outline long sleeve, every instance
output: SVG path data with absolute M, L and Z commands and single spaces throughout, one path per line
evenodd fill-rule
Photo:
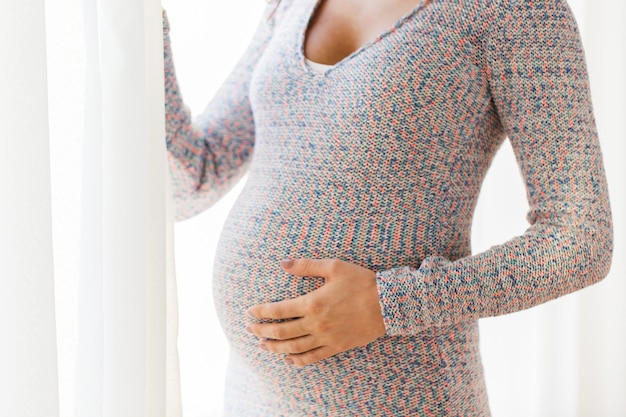
M 255 132 L 253 116 L 248 97 L 249 86 L 252 73 L 256 63 L 262 54 L 271 36 L 276 14 L 274 13 L 275 4 L 269 4 L 264 11 L 252 40 L 243 55 L 225 81 L 202 113 L 192 119 L 190 108 L 184 104 L 177 81 L 173 60 L 169 33 L 170 29 L 167 13 L 163 9 L 163 23 L 165 78 L 166 141 L 171 177 L 176 221 L 180 221 L 194 216 L 207 209 L 231 189 L 245 173 L 253 153 Z
M 576 21 L 566 0 L 502 0 L 493 10 L 492 23 L 484 34 L 482 59 L 496 110 L 513 148 L 517 162 L 525 183 L 529 210 L 526 217 L 530 225 L 523 234 L 480 253 L 452 261 L 438 253 L 425 257 L 418 268 L 400 267 L 377 272 L 377 284 L 387 335 L 415 334 L 431 326 L 441 326 L 519 311 L 548 301 L 577 290 L 603 279 L 609 273 L 613 249 L 613 225 L 602 155 L 593 114 L 585 56 Z

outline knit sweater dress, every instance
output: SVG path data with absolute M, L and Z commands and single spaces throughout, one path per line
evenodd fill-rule
M 167 146 L 178 221 L 207 210 L 247 172 L 247 180 L 221 232 L 212 275 L 216 310 L 230 345 L 225 415 L 230 417 L 327 416 L 490 416 L 479 350 L 478 319 L 526 309 L 595 283 L 607 275 L 612 260 L 613 230 L 604 166 L 593 113 L 585 57 L 577 24 L 566 0 L 424 0 L 387 30 L 320 75 L 306 65 L 303 50 L 304 34 L 320 0 L 282 0 L 279 5 L 268 4 L 248 49 L 201 115 L 192 119 L 176 82 L 166 14 L 164 18 Z M 298 297 L 324 285 L 321 277 L 291 277 L 278 264 L 285 257 L 337 258 L 374 270 L 387 334 L 372 342 L 301 368 L 286 365 L 281 355 L 259 349 L 257 338 L 244 330 L 251 320 L 244 312 L 252 305 Z M 529 226 L 523 234 L 472 256 L 470 244 L 472 217 L 482 182 L 496 151 L 508 136 L 527 190 Z

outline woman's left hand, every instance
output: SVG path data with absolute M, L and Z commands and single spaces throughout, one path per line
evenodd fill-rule
M 260 347 L 274 353 L 287 354 L 285 362 L 302 367 L 358 346 L 363 346 L 386 334 L 378 297 L 375 272 L 357 265 L 337 259 L 301 259 L 281 261 L 281 266 L 292 275 L 324 277 L 326 281 L 322 287 L 305 295 L 292 299 L 253 306 L 247 312 L 250 316 L 260 319 L 287 320 L 276 323 L 254 323 L 248 326 L 247 331 L 261 338 Z

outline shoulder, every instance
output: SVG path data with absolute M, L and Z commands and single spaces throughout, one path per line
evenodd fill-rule
M 278 22 L 282 20 L 284 14 L 286 14 L 293 2 L 293 0 L 267 0 L 268 3 L 265 9 L 264 16 L 266 20 L 270 25 L 274 26 Z
M 547 16 L 551 14 L 563 14 L 561 13 L 572 14 L 568 0 L 477 0 L 484 3 L 484 11 L 494 19 L 505 17 L 509 17 L 513 14 L 525 14 L 542 13 Z
M 501 33 L 506 28 L 506 32 L 510 34 L 517 32 L 521 35 L 533 33 L 539 31 L 545 33 L 559 31 L 578 32 L 576 20 L 567 0 L 467 0 L 480 3 L 483 33 L 488 34 Z
M 459 13 L 473 16 L 478 19 L 487 16 L 491 13 L 519 10 L 548 10 L 561 11 L 571 9 L 567 0 L 431 0 L 427 3 L 427 7 L 440 8 L 451 10 L 455 10 Z
M 522 10 L 545 9 L 563 10 L 569 8 L 568 0 L 477 0 L 482 3 L 483 3 L 485 7 L 494 8 L 505 10 L 522 9 Z
M 469 9 L 474 9 L 479 15 L 482 20 L 493 20 L 514 14 L 520 14 L 537 12 L 548 13 L 567 13 L 572 14 L 568 0 L 452 0 L 462 2 Z

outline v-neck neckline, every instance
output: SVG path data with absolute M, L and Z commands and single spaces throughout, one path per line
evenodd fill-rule
M 297 54 L 298 62 L 299 66 L 304 73 L 311 77 L 324 77 L 341 67 L 344 64 L 397 30 L 408 20 L 422 8 L 426 0 L 419 0 L 418 4 L 410 10 L 404 14 L 389 27 L 377 36 L 363 43 L 360 47 L 331 66 L 325 71 L 321 73 L 317 73 L 310 68 L 306 61 L 304 50 L 307 32 L 316 13 L 324 0 L 311 0 L 309 5 L 305 10 L 305 15 L 300 21 Z

